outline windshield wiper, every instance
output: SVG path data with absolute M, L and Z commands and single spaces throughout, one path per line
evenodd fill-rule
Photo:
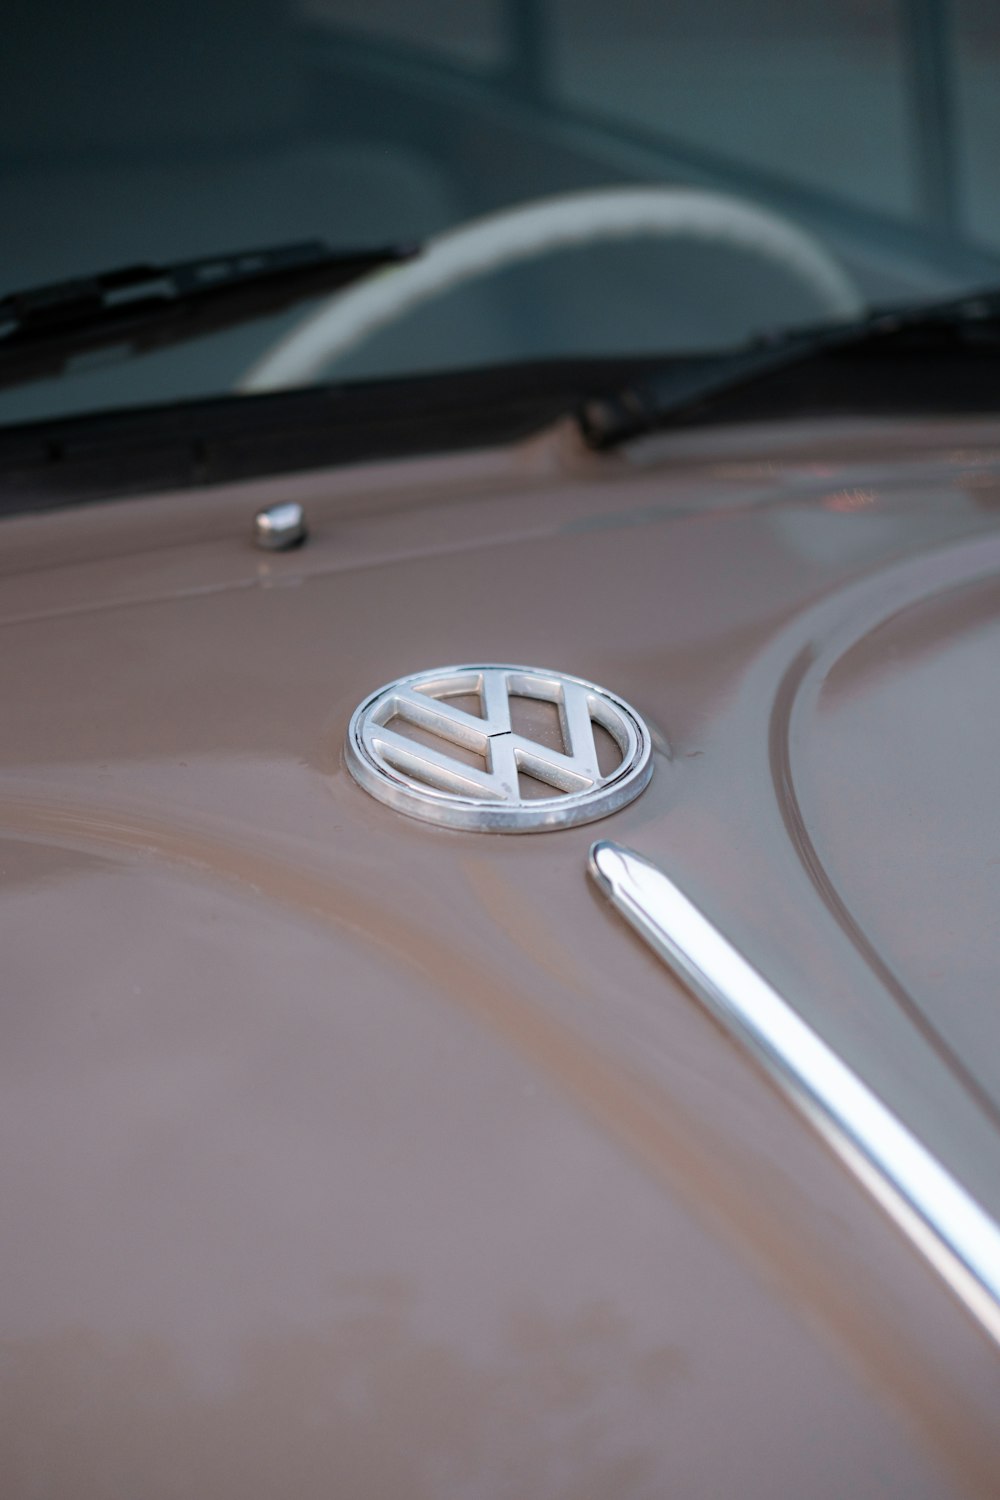
M 412 258 L 418 247 L 392 246 L 335 252 L 318 240 L 231 253 L 161 265 L 143 264 L 122 267 L 90 277 L 44 285 L 0 297 L 0 386 L 14 385 L 61 372 L 69 364 L 92 351 L 123 346 L 128 353 L 138 353 L 201 336 L 286 307 L 320 293 L 336 290 L 379 268 Z
M 788 330 L 725 353 L 677 358 L 611 396 L 604 395 L 585 402 L 578 415 L 585 438 L 594 448 L 609 449 L 634 438 L 706 416 L 715 400 L 739 393 L 790 371 L 806 381 L 810 368 L 824 366 L 830 357 L 847 356 L 859 363 L 877 355 L 905 363 L 963 353 L 994 356 L 1000 353 L 1000 289 L 991 290 L 931 304 L 874 310 L 859 321 Z M 998 408 L 1000 404 L 1000 369 L 995 374 Z

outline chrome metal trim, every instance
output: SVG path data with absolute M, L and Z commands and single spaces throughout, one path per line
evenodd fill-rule
M 442 668 L 407 676 L 376 691 L 355 710 L 348 729 L 345 760 L 352 775 L 372 796 L 413 817 L 468 831 L 529 832 L 572 826 L 606 816 L 628 803 L 642 791 L 652 774 L 651 738 L 640 716 L 620 698 L 583 679 L 532 667 L 478 664 Z M 565 748 L 562 752 L 513 731 L 510 700 L 520 697 L 548 702 L 558 709 Z M 599 768 L 593 725 L 604 728 L 617 746 L 621 760 L 607 776 Z M 523 771 L 552 789 L 556 795 L 524 798 L 519 790 L 519 774 Z M 478 695 L 483 715 L 470 714 L 447 700 L 471 694 Z M 455 746 L 483 757 L 478 767 L 447 752 Z M 436 738 L 439 749 L 405 732 L 408 725 Z
M 626 919 L 715 1017 L 747 1044 L 768 1073 L 866 1187 L 989 1334 L 1000 1344 L 1000 1228 L 944 1167 L 723 936 L 663 872 L 646 859 L 615 843 L 601 840 L 590 850 L 590 871 L 597 884 Z
M 303 507 L 298 502 L 282 502 L 258 511 L 254 520 L 254 541 L 261 549 L 271 551 L 283 551 L 299 545 L 307 538 L 307 529 Z

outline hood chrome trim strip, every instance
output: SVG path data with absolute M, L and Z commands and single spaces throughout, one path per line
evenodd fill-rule
M 712 1014 L 749 1047 L 766 1071 L 870 1192 L 992 1338 L 1000 1345 L 1000 1228 L 959 1183 L 668 878 L 651 862 L 618 844 L 600 840 L 590 850 L 590 872 L 601 891 Z

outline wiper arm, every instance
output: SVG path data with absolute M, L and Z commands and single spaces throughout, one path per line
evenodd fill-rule
M 859 320 L 813 328 L 793 329 L 722 354 L 678 358 L 610 397 L 601 396 L 585 403 L 578 416 L 586 440 L 595 448 L 610 449 L 633 438 L 692 420 L 714 399 L 740 392 L 771 376 L 821 363 L 831 354 L 924 354 L 963 349 L 1000 354 L 1000 289 L 920 306 L 875 310 Z
M 320 241 L 308 241 L 159 265 L 139 263 L 89 277 L 41 286 L 0 298 L 0 386 L 14 385 L 58 373 L 83 354 L 120 345 L 135 353 L 198 337 L 286 307 L 313 295 L 341 288 L 379 268 L 406 260 L 418 253 L 418 247 L 392 246 L 335 252 Z

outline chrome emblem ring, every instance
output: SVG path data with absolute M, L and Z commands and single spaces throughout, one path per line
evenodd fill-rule
M 404 814 L 448 827 L 470 831 L 519 833 L 557 829 L 601 819 L 628 804 L 644 789 L 652 773 L 650 733 L 638 713 L 620 698 L 581 678 L 535 668 L 489 664 L 452 666 L 407 676 L 385 686 L 363 701 L 351 717 L 346 746 L 346 763 L 355 780 L 374 797 Z M 516 727 L 514 713 L 539 711 L 539 705 L 548 705 L 554 728 L 542 739 Z M 478 700 L 478 713 L 449 700 Z

